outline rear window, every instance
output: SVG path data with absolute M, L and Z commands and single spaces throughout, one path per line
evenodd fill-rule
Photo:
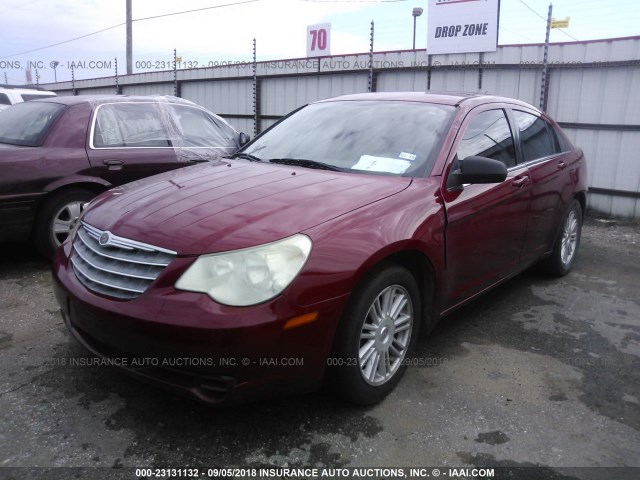
M 45 102 L 31 102 L 27 103 L 19 103 L 4 111 L 0 117 L 0 143 L 10 144 L 24 146 L 37 146 L 41 145 L 49 129 L 56 119 L 65 108 L 63 105 Z
M 55 96 L 56 95 L 38 94 L 21 94 L 22 99 L 26 102 L 29 101 L 41 99 L 45 99 L 50 98 Z

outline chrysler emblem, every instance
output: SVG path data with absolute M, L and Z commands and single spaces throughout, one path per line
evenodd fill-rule
M 105 232 L 101 234 L 99 238 L 99 245 L 101 246 L 105 246 L 109 244 L 110 240 L 110 234 L 109 232 Z

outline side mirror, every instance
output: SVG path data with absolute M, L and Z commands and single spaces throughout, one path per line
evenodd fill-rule
M 250 140 L 250 136 L 243 132 L 242 131 L 239 135 L 239 136 L 238 140 L 241 147 L 247 144 Z
M 450 172 L 447 184 L 447 188 L 451 188 L 458 187 L 464 184 L 478 184 L 499 183 L 504 181 L 507 176 L 507 169 L 504 163 L 497 160 L 479 156 L 470 156 L 458 161 L 459 168 Z

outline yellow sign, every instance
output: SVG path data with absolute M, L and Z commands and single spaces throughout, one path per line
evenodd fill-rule
M 181 56 L 177 56 L 176 58 L 176 62 L 179 63 L 183 62 L 182 61 L 182 57 Z
M 566 17 L 565 19 L 560 20 L 556 20 L 552 17 L 551 24 L 551 28 L 568 28 L 569 26 L 570 17 Z

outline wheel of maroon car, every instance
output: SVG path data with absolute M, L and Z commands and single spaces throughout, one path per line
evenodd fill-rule
M 84 189 L 70 189 L 55 193 L 45 199 L 38 213 L 33 233 L 33 239 L 37 248 L 44 257 L 51 258 L 56 249 L 64 242 L 72 231 L 83 209 L 83 205 L 95 197 L 95 193 Z
M 413 350 L 417 341 L 421 320 L 420 297 L 415 279 L 406 269 L 393 265 L 378 270 L 367 278 L 354 292 L 351 300 L 345 311 L 339 328 L 336 334 L 335 358 L 330 359 L 329 365 L 334 365 L 331 372 L 337 392 L 345 398 L 356 403 L 366 405 L 377 403 L 386 397 L 397 385 L 406 368 L 407 355 Z
M 574 199 L 569 205 L 563 219 L 561 229 L 553 249 L 552 253 L 542 264 L 543 268 L 549 273 L 553 275 L 560 276 L 566 275 L 571 269 L 574 264 L 581 237 L 581 231 L 583 218 L 582 209 L 580 203 Z

